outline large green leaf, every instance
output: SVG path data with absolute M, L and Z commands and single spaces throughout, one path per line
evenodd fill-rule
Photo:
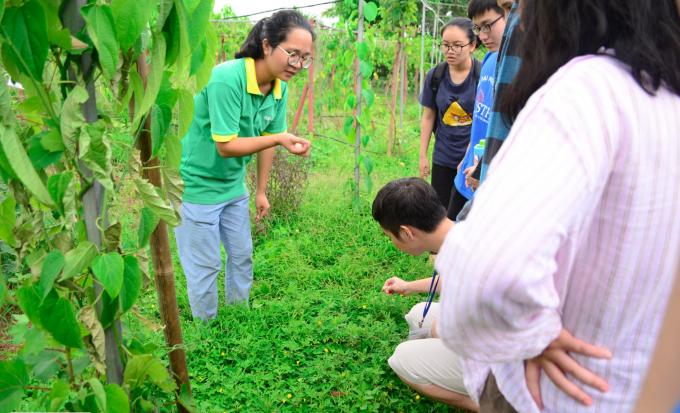
M 357 55 L 360 60 L 368 60 L 369 58 L 369 49 L 366 43 L 367 42 L 361 41 L 363 42 L 357 42 L 356 45 Z
M 63 104 L 60 119 L 60 128 L 64 144 L 69 154 L 74 157 L 76 149 L 78 138 L 77 132 L 85 122 L 81 106 L 88 98 L 88 93 L 86 89 L 80 85 L 76 85 L 69 93 Z
M 142 284 L 142 275 L 138 260 L 133 255 L 128 255 L 124 257 L 124 279 L 122 288 L 119 296 L 122 313 L 128 311 L 134 304 L 140 293 Z
M 15 410 L 19 405 L 24 395 L 24 388 L 29 382 L 29 378 L 26 366 L 21 358 L 17 358 L 13 360 L 0 361 L 0 406 L 2 406 L 0 409 L 3 413 Z
M 150 18 L 155 6 L 155 2 L 148 0 L 111 0 L 111 8 L 115 25 L 115 30 L 120 47 L 124 53 L 133 45 L 144 29 Z
M 149 354 L 146 354 L 138 356 L 134 356 L 128 360 L 124 373 L 124 383 L 129 386 L 132 391 L 145 383 L 147 380 L 158 386 L 164 391 L 169 392 L 173 391 L 176 387 L 175 383 L 170 377 L 166 369 L 162 364 L 159 359 Z
M 38 288 L 33 285 L 25 285 L 17 291 L 17 298 L 19 305 L 31 322 L 37 325 L 41 325 L 41 321 L 39 311 L 41 300 L 41 295 Z
M 108 140 L 104 135 L 104 128 L 99 122 L 85 125 L 81 131 L 79 143 L 80 143 L 80 158 L 83 162 L 92 172 L 94 176 L 102 185 L 106 190 L 113 191 L 113 183 L 111 177 L 112 168 L 111 159 L 111 149 Z
M 179 221 L 172 206 L 162 199 L 156 187 L 155 187 L 147 180 L 140 178 L 135 178 L 135 184 L 142 199 L 144 206 L 148 208 L 156 214 L 159 218 L 164 220 L 168 225 L 175 226 L 179 224 Z
M 174 3 L 164 24 L 162 32 L 166 40 L 166 45 L 167 49 L 166 56 L 166 66 L 172 66 L 176 61 L 179 53 L 182 35 L 183 33 L 181 29 L 179 15 Z M 172 84 L 176 83 L 173 75 Z
M 43 137 L 47 136 L 46 131 L 30 138 L 28 141 L 28 156 L 35 168 L 39 170 L 44 170 L 46 167 L 59 161 L 62 155 L 62 152 L 53 152 L 46 150 L 42 144 Z
M 97 249 L 94 244 L 88 241 L 82 241 L 76 248 L 70 251 L 65 254 L 65 264 L 62 275 L 62 280 L 69 279 L 82 273 L 86 269 L 97 254 Z
M 165 43 L 165 39 L 162 34 L 156 34 L 153 38 L 150 67 L 145 90 L 140 106 L 135 108 L 135 115 L 133 123 L 135 130 L 141 120 L 151 108 L 156 100 L 163 78 L 165 59 L 166 48 Z
M 165 135 L 172 119 L 172 112 L 169 107 L 164 106 L 162 107 L 156 104 L 152 108 L 150 113 L 151 119 L 152 156 L 152 157 L 156 157 L 164 142 Z
M 150 208 L 143 207 L 140 215 L 140 221 L 138 229 L 138 247 L 143 248 L 148 245 L 151 234 L 157 226 L 160 219 Z
M 202 89 L 208 82 L 215 64 L 215 58 L 218 48 L 218 38 L 214 25 L 210 24 L 206 26 L 205 39 L 206 40 L 204 58 L 202 64 L 197 69 L 195 73 L 195 82 L 196 90 Z
M 56 204 L 61 214 L 65 216 L 64 203 L 64 197 L 67 190 L 73 178 L 73 172 L 69 171 L 65 171 L 65 172 L 58 174 L 53 175 L 48 178 L 48 182 L 47 186 L 51 197 Z
M 111 7 L 105 4 L 98 5 L 94 4 L 90 4 L 81 8 L 81 12 L 86 22 L 87 32 L 95 46 L 97 50 L 101 67 L 105 76 L 110 79 L 116 72 L 118 61 L 119 47 L 116 38 L 116 32 Z
M 44 11 L 39 1 L 34 0 L 24 3 L 20 8 L 7 8 L 2 20 L 2 35 L 5 39 L 2 46 L 2 55 L 5 66 L 14 78 L 18 78 L 20 73 L 13 73 L 15 67 L 20 72 L 42 82 L 42 76 L 48 51 L 47 25 Z
M 211 11 L 213 7 L 212 0 L 198 0 L 196 6 L 193 10 L 187 10 L 190 14 L 188 29 L 188 34 L 189 46 L 195 47 L 204 37 L 206 32 Z
M 364 7 L 363 11 L 365 20 L 369 22 L 372 22 L 377 18 L 378 14 L 378 7 L 375 3 L 371 2 L 364 3 Z
M 123 284 L 124 262 L 122 257 L 118 253 L 113 252 L 97 256 L 93 261 L 91 267 L 95 276 L 103 286 L 104 288 L 112 298 L 117 297 L 121 289 Z
M 43 135 L 40 141 L 42 147 L 47 150 L 51 152 L 64 152 L 65 148 L 62 138 L 57 128 L 51 128 Z
M 15 238 L 13 233 L 13 229 L 16 221 L 16 204 L 15 200 L 9 192 L 6 197 L 0 204 L 0 240 L 4 241 L 9 245 L 13 247 L 15 244 Z
M 205 36 L 196 46 L 192 51 L 191 61 L 189 74 L 194 75 L 198 71 L 202 64 L 204 60 L 207 48 Z
M 129 413 L 130 411 L 129 400 L 127 395 L 123 389 L 119 386 L 115 384 L 108 384 L 104 386 L 106 395 L 107 402 L 106 406 L 107 408 L 106 413 Z
M 369 108 L 373 105 L 375 99 L 375 95 L 373 91 L 370 89 L 362 89 L 362 95 L 366 103 L 366 107 Z
M 369 175 L 372 173 L 374 166 L 372 159 L 367 155 L 366 155 L 362 157 L 362 163 L 364 167 L 365 172 Z
M 5 126 L 0 126 L 2 148 L 12 168 L 26 188 L 42 203 L 50 207 L 54 207 L 55 205 L 50 196 L 44 184 L 33 167 L 29 158 L 25 150 L 13 128 L 9 128 Z
M 368 61 L 360 60 L 359 65 L 360 72 L 363 78 L 369 78 L 372 74 L 374 69 L 372 64 Z
M 173 30 L 170 33 L 172 37 L 168 39 L 173 46 L 170 51 L 174 56 L 174 49 L 177 48 L 177 59 L 169 59 L 175 63 L 175 70 L 171 80 L 174 87 L 178 89 L 187 89 L 190 87 L 189 78 L 189 73 L 192 45 L 189 41 L 188 27 L 190 19 L 183 0 L 174 0 L 174 6 L 173 11 L 169 16 L 167 24 L 172 26 Z
M 53 337 L 58 342 L 66 346 L 76 348 L 82 348 L 83 344 L 80 332 L 80 326 L 76 318 L 75 312 L 72 304 L 67 300 L 58 296 L 58 295 L 53 289 L 47 296 L 40 307 L 40 318 L 43 326 Z
M 65 261 L 63 254 L 58 250 L 52 250 L 45 258 L 42 265 L 42 269 L 39 284 L 42 290 L 42 295 L 41 299 L 44 299 L 52 289 L 54 283 L 64 267 Z
M 181 154 L 182 148 L 181 143 L 178 137 L 174 134 L 170 134 L 165 137 L 164 144 L 166 149 L 165 154 L 165 164 L 170 168 L 176 169 L 179 168 L 181 160 Z
M 348 142 L 353 144 L 355 141 L 355 129 L 354 124 L 355 120 L 354 116 L 346 116 L 343 126 L 343 132 Z
M 192 94 L 187 90 L 180 90 L 178 97 L 178 111 L 179 115 L 178 124 L 178 135 L 180 138 L 184 137 L 188 130 L 193 118 L 194 103 L 194 99 Z

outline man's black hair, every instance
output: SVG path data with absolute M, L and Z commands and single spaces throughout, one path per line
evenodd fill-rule
M 488 10 L 493 10 L 499 14 L 500 16 L 504 16 L 505 12 L 501 7 L 499 7 L 496 0 L 471 0 L 468 4 L 467 15 L 471 19 L 484 13 Z
M 436 228 L 446 217 L 446 210 L 441 204 L 434 188 L 422 179 L 413 177 L 398 179 L 390 182 L 380 189 L 372 205 L 372 216 L 381 226 L 399 238 L 399 228 L 403 225 L 408 225 L 427 233 L 433 232 Z

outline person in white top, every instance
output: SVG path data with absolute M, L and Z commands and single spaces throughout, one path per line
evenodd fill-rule
M 514 83 L 497 95 L 502 109 L 514 123 L 506 142 L 492 162 L 468 219 L 449 230 L 435 264 L 443 279 L 439 334 L 446 345 L 463 358 L 464 382 L 469 395 L 485 410 L 485 399 L 496 387 L 511 409 L 522 412 L 632 412 L 654 348 L 680 256 L 680 23 L 675 0 L 571 0 L 523 0 L 522 5 L 522 31 L 528 47 L 520 47 L 522 63 Z M 584 367 L 608 382 L 608 392 L 592 392 L 585 405 L 559 389 L 550 374 L 569 376 L 570 368 L 556 369 L 550 360 L 550 343 L 565 332 L 610 349 L 612 358 L 587 358 L 562 351 L 559 356 L 570 360 L 572 367 Z M 535 374 L 537 365 L 545 369 L 536 386 L 526 384 L 525 375 Z

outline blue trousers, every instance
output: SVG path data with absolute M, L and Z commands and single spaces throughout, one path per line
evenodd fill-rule
M 174 229 L 181 263 L 186 278 L 189 300 L 193 317 L 208 321 L 217 315 L 218 301 L 217 277 L 221 268 L 220 241 L 224 245 L 227 255 L 225 271 L 225 295 L 227 303 L 247 302 L 253 279 L 252 258 L 252 243 L 249 210 L 249 196 L 245 196 L 216 205 L 203 205 L 184 202 L 181 208 L 181 224 Z

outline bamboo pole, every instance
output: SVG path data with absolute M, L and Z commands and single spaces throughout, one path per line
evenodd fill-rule
M 164 326 L 164 333 L 167 345 L 170 349 L 169 355 L 171 372 L 178 388 L 176 395 L 178 412 L 183 413 L 189 412 L 179 401 L 182 390 L 191 396 L 191 387 L 186 362 L 186 354 L 184 348 L 174 282 L 174 271 L 170 249 L 167 225 L 164 220 L 160 220 L 156 228 L 151 234 L 150 243 L 155 282 L 159 304 L 160 313 Z M 155 187 L 162 187 L 160 163 L 157 157 L 152 157 L 151 116 L 147 116 L 139 140 L 140 156 L 142 164 L 142 175 Z M 137 67 L 145 88 L 149 69 L 146 61 L 146 57 L 143 53 L 137 60 Z M 129 117 L 133 119 L 133 114 Z

